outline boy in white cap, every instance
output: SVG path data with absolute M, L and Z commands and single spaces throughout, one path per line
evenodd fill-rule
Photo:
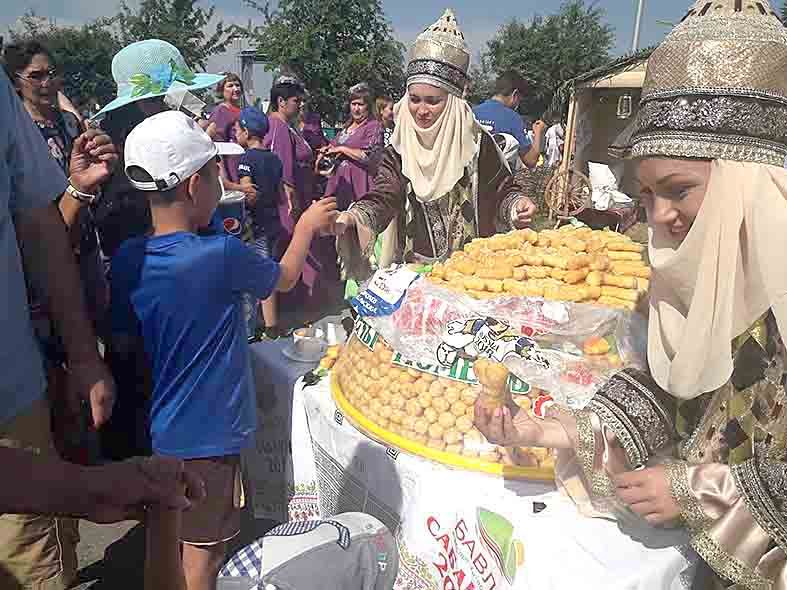
M 239 453 L 253 442 L 256 416 L 242 301 L 245 292 L 264 300 L 275 291 L 289 291 L 298 281 L 313 235 L 334 223 L 336 201 L 323 199 L 312 205 L 300 218 L 291 243 L 280 263 L 257 254 L 236 238 L 228 235 L 199 236 L 196 231 L 208 224 L 222 195 L 217 156 L 238 153 L 239 145 L 214 143 L 197 124 L 181 112 L 163 112 L 144 121 L 129 134 L 125 144 L 125 171 L 135 188 L 149 193 L 154 232 L 151 236 L 128 240 L 119 249 L 112 263 L 112 322 L 115 341 L 130 340 L 141 332 L 152 373 L 150 427 L 153 450 L 158 454 L 180 457 L 205 480 L 208 498 L 200 507 L 184 514 L 182 527 L 183 565 L 189 590 L 213 589 L 229 541 L 239 533 L 243 497 Z

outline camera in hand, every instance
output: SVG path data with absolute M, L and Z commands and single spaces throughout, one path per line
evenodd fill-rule
M 317 170 L 320 175 L 324 176 L 328 176 L 332 175 L 335 170 L 337 163 L 337 157 L 332 155 L 325 155 L 318 161 L 317 166 Z

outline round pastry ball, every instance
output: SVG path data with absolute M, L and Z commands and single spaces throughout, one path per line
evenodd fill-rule
M 463 390 L 460 398 L 465 404 L 469 405 L 473 405 L 477 399 L 480 392 L 480 388 L 468 387 Z
M 457 401 L 452 405 L 450 410 L 453 415 L 458 418 L 465 415 L 467 411 L 467 405 L 461 401 Z
M 377 414 L 380 414 L 383 407 L 383 405 L 381 401 L 377 399 L 373 399 L 369 404 L 372 411 Z
M 473 420 L 466 416 L 462 416 L 456 419 L 455 428 L 461 432 L 466 433 L 470 432 L 473 428 Z
M 439 380 L 435 380 L 430 384 L 428 392 L 434 397 L 437 397 L 442 395 L 445 390 L 445 385 Z
M 435 408 L 438 412 L 442 413 L 446 412 L 450 409 L 450 405 L 448 401 L 444 398 L 435 398 L 430 405 Z
M 379 413 L 379 415 L 384 419 L 390 420 L 394 411 L 390 406 L 384 405 L 380 408 Z
M 461 454 L 465 457 L 476 459 L 480 456 L 478 451 L 471 448 L 468 448 L 463 445 L 462 449 Z
M 427 383 L 431 384 L 433 382 L 437 379 L 437 377 L 431 374 L 426 373 L 422 373 L 421 375 L 421 379 Z
M 379 426 L 384 429 L 388 429 L 390 424 L 390 420 L 380 417 L 377 422 L 378 426 Z
M 423 418 L 419 418 L 414 425 L 414 429 L 417 434 L 425 435 L 429 429 L 429 425 L 428 421 Z
M 463 435 L 458 429 L 452 428 L 445 431 L 443 438 L 447 445 L 455 445 L 461 443 L 463 439 Z
M 413 384 L 413 388 L 416 393 L 420 396 L 424 394 L 428 393 L 429 387 L 429 383 L 423 380 L 424 379 L 419 379 Z
M 423 407 L 419 404 L 417 400 L 409 400 L 406 405 L 406 411 L 408 415 L 417 417 L 423 415 Z
M 456 421 L 456 417 L 452 413 L 448 412 L 444 412 L 439 416 L 438 423 L 444 428 L 449 428 L 453 427 Z
M 433 406 L 433 402 L 438 400 L 433 400 L 432 396 L 427 393 L 422 393 L 418 398 L 418 402 L 421 406 L 421 407 L 425 409 L 429 407 Z
M 392 410 L 390 417 L 390 419 L 393 424 L 402 425 L 406 416 L 402 410 Z
M 430 407 L 425 409 L 423 415 L 426 420 L 431 424 L 436 423 L 439 418 L 439 414 L 434 408 Z
M 450 387 L 446 389 L 443 397 L 448 403 L 452 404 L 458 401 L 461 395 L 460 390 L 456 387 Z
M 431 439 L 442 439 L 445 434 L 445 428 L 439 424 L 431 424 L 428 429 L 428 434 Z
M 404 397 L 397 395 L 391 397 L 388 403 L 390 407 L 396 410 L 401 410 L 405 408 L 407 401 Z
M 405 414 L 403 417 L 402 422 L 403 427 L 407 430 L 414 431 L 415 427 L 415 424 L 418 419 L 417 417 Z
M 410 387 L 410 384 L 401 384 L 400 382 L 399 392 L 404 398 L 409 400 L 417 398 L 418 394 Z

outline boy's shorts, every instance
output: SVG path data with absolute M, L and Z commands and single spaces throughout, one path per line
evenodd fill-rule
M 245 503 L 239 454 L 231 456 L 186 460 L 187 468 L 202 478 L 205 483 L 207 495 L 204 501 L 183 513 L 182 524 L 181 541 L 187 544 L 201 546 L 211 546 L 231 540 L 240 533 L 241 511 Z

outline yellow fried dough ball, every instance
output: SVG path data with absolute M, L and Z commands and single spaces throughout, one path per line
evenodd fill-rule
M 412 399 L 407 402 L 406 407 L 406 411 L 409 416 L 413 416 L 418 417 L 422 416 L 423 412 L 423 408 L 416 400 Z
M 473 421 L 471 417 L 466 416 L 462 416 L 456 419 L 455 428 L 462 433 L 467 433 L 471 431 L 473 427 Z
M 377 399 L 373 399 L 370 403 L 370 407 L 374 413 L 378 414 L 382 411 L 383 405 L 381 401 Z
M 435 380 L 430 384 L 428 392 L 434 397 L 442 396 L 445 390 L 445 385 L 439 380 Z
M 414 431 L 416 422 L 419 418 L 416 416 L 412 416 L 405 413 L 403 417 L 402 422 L 403 427 L 407 430 Z
M 423 409 L 427 408 L 432 407 L 434 400 L 431 395 L 427 393 L 422 393 L 424 394 L 419 395 L 417 399 L 418 402 Z
M 469 387 L 462 391 L 460 397 L 461 401 L 468 405 L 473 405 L 477 399 L 479 394 L 479 390 L 477 388 Z
M 450 410 L 453 415 L 458 418 L 465 415 L 467 408 L 467 404 L 461 401 L 457 401 L 451 406 Z
M 390 419 L 392 423 L 398 425 L 402 425 L 404 420 L 406 416 L 403 411 L 399 410 L 392 410 L 391 414 Z
M 385 406 L 385 405 L 380 408 L 379 412 L 378 412 L 381 418 L 385 419 L 390 420 L 394 411 L 390 406 Z
M 412 387 L 415 392 L 420 396 L 420 395 L 428 393 L 429 389 L 429 383 L 421 379 L 420 379 L 414 383 Z
M 380 427 L 384 429 L 388 429 L 390 425 L 390 421 L 388 419 L 380 417 L 377 423 Z
M 526 396 L 518 395 L 513 398 L 516 405 L 526 411 L 530 411 L 532 405 L 532 401 Z
M 435 423 L 439 420 L 439 415 L 437 411 L 432 407 L 427 407 L 424 411 L 423 417 L 431 424 Z
M 453 386 L 446 389 L 443 398 L 448 402 L 452 404 L 456 402 L 460 399 L 461 395 L 461 391 L 457 386 Z
M 452 413 L 448 412 L 445 412 L 439 415 L 438 424 L 444 428 L 449 428 L 453 427 L 456 421 L 456 417 Z
M 414 431 L 419 434 L 425 435 L 428 431 L 430 426 L 427 420 L 423 418 L 419 418 L 414 425 Z
M 435 439 L 442 439 L 445 433 L 445 428 L 439 424 L 431 424 L 428 429 L 427 433 L 430 438 Z
M 401 385 L 399 391 L 401 396 L 408 400 L 412 400 L 418 397 L 418 393 L 407 384 L 405 385 Z
M 391 397 L 388 403 L 391 408 L 395 410 L 403 410 L 405 407 L 407 401 L 404 397 L 397 395 Z
M 445 431 L 443 439 L 448 445 L 452 445 L 461 443 L 463 439 L 463 434 L 455 428 L 453 428 Z
M 468 448 L 463 445 L 462 444 L 462 448 L 461 455 L 465 457 L 470 458 L 476 459 L 479 457 L 479 453 L 476 449 Z
M 447 411 L 450 407 L 450 403 L 444 398 L 433 398 L 431 404 L 438 412 L 442 413 Z
M 414 431 L 403 426 L 401 432 L 401 436 L 409 440 L 415 440 L 416 434 Z

